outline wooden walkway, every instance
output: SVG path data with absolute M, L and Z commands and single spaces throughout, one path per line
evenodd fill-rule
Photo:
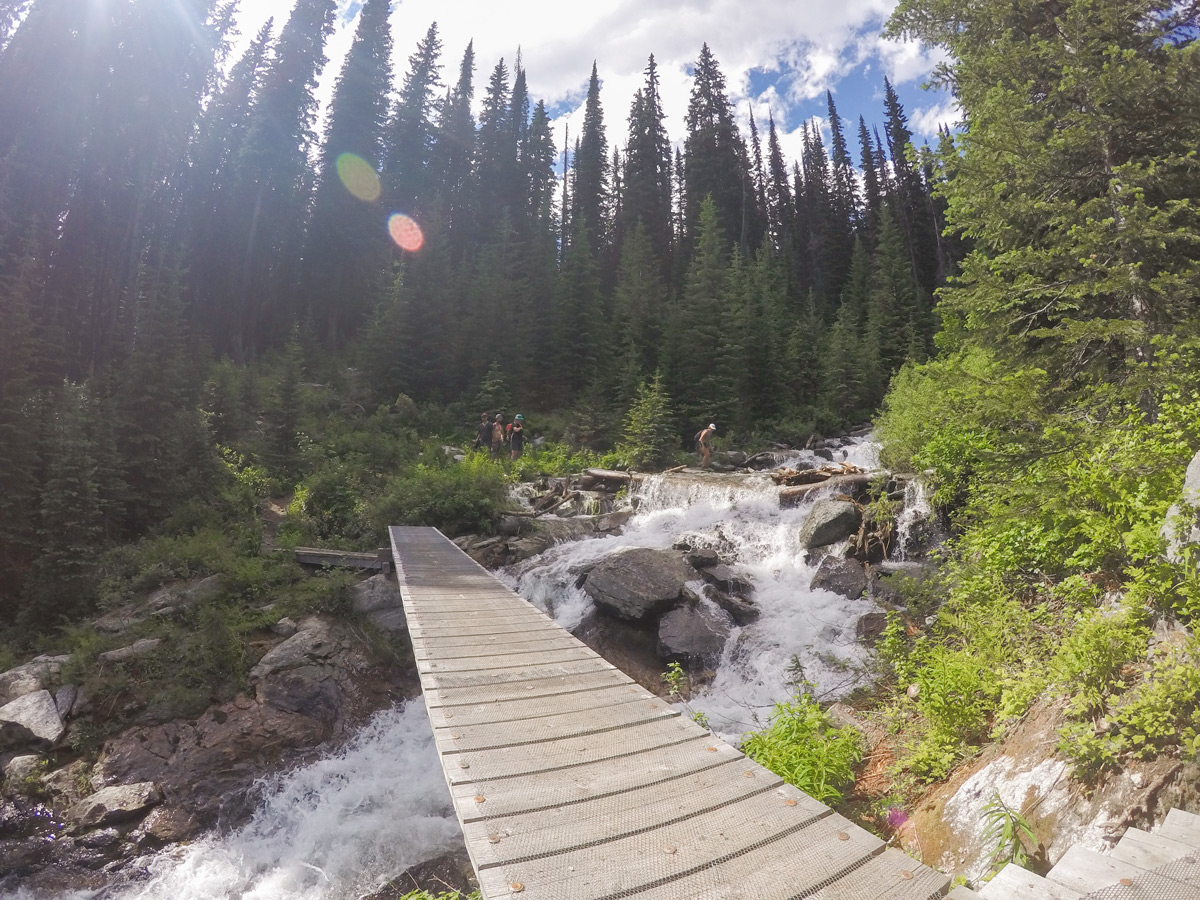
M 434 528 L 390 528 L 394 561 L 436 744 L 485 900 L 615 900 L 626 897 L 638 900 L 927 900 L 944 896 L 950 878 L 911 859 L 781 780 L 638 685 L 480 567 Z

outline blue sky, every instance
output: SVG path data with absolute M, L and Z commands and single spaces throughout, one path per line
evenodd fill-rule
M 857 117 L 863 114 L 869 126 L 883 125 L 882 87 L 885 74 L 896 87 L 918 140 L 934 136 L 938 124 L 955 120 L 949 95 L 920 89 L 939 57 L 915 45 L 883 40 L 880 31 L 896 0 L 675 0 L 597 0 L 591 3 L 563 3 L 558 0 L 405 0 L 393 3 L 392 21 L 397 75 L 402 78 L 408 57 L 433 20 L 437 22 L 443 43 L 443 80 L 454 80 L 467 40 L 475 40 L 477 99 L 499 57 L 511 64 L 520 50 L 534 100 L 544 99 L 555 116 L 555 136 L 561 147 L 564 125 L 576 136 L 582 122 L 582 104 L 593 59 L 597 62 L 602 85 L 602 101 L 610 146 L 623 146 L 630 100 L 642 83 L 647 57 L 653 52 L 658 63 L 668 130 L 676 141 L 682 140 L 692 65 L 703 43 L 708 42 L 720 64 L 743 122 L 752 108 L 763 132 L 769 110 L 774 116 L 789 160 L 798 157 L 802 124 L 811 117 L 826 117 L 825 89 L 832 90 L 857 162 Z M 322 94 L 328 97 L 350 41 L 361 0 L 340 0 L 339 26 L 327 49 L 331 60 L 322 79 Z M 252 35 L 269 15 L 280 28 L 294 0 L 242 0 L 239 22 L 243 36 Z

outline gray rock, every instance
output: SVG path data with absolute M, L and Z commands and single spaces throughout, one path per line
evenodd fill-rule
M 23 781 L 38 774 L 43 764 L 41 757 L 34 755 L 21 755 L 15 757 L 8 762 L 3 771 L 5 781 L 9 784 L 15 784 Z
M 37 657 L 29 662 L 0 674 L 0 706 L 27 694 L 48 688 L 60 674 L 64 663 L 70 659 L 70 655 L 54 656 L 43 656 Z
M 296 634 L 299 629 L 297 624 L 291 617 L 284 617 L 271 626 L 271 631 L 276 634 L 286 639 L 291 637 Z
M 658 654 L 665 659 L 685 658 L 702 663 L 713 663 L 719 658 L 735 622 L 729 613 L 714 605 L 699 603 L 678 607 L 664 614 L 659 622 L 658 635 Z
M 154 638 L 140 640 L 129 646 L 98 654 L 97 660 L 103 664 L 114 664 L 126 662 L 146 656 L 156 650 L 161 643 L 161 639 Z
M 829 591 L 851 599 L 860 598 L 868 586 L 868 576 L 863 564 L 855 560 L 841 558 L 831 555 L 826 555 L 821 560 L 810 584 L 811 588 Z
M 58 769 L 43 776 L 42 783 L 45 788 L 61 800 L 60 806 L 70 806 L 78 802 L 86 792 L 91 790 L 88 780 L 91 769 L 90 764 L 83 760 L 78 760 L 62 768 Z
M 698 578 L 698 573 L 674 551 L 636 548 L 607 557 L 592 569 L 588 576 L 584 589 L 597 605 L 609 612 L 623 618 L 639 620 L 670 608 L 681 599 L 687 582 Z
M 138 818 L 148 810 L 162 801 L 162 795 L 155 782 L 143 782 L 134 784 L 113 786 L 104 788 L 78 802 L 67 810 L 66 819 L 77 828 L 84 829 L 103 827 Z
M 266 653 L 250 671 L 251 680 L 259 680 L 279 672 L 326 661 L 338 652 L 340 645 L 332 635 L 327 624 L 314 618 L 303 622 L 301 630 Z
M 686 559 L 688 563 L 697 569 L 703 569 L 718 565 L 720 561 L 719 557 L 715 550 L 705 548 L 693 550 L 687 554 Z M 681 548 L 675 549 L 690 549 L 685 545 Z
M 753 586 L 748 577 L 735 573 L 730 567 L 719 564 L 708 567 L 702 573 L 704 579 L 726 593 L 736 595 L 747 595 L 752 592 Z
M 160 610 L 166 608 L 192 608 L 206 600 L 217 596 L 225 590 L 228 580 L 223 574 L 214 574 L 194 583 L 179 585 L 171 585 L 154 592 L 149 599 L 149 603 L 152 608 Z
M 815 503 L 800 531 L 799 540 L 800 546 L 805 549 L 825 546 L 848 537 L 856 531 L 861 523 L 861 514 L 856 504 L 848 501 L 824 499 Z
M 396 582 L 384 574 L 379 574 L 371 577 L 354 586 L 351 591 L 353 607 L 355 611 L 366 616 L 376 627 L 389 632 L 405 631 L 407 627 L 401 592 Z
M 1181 501 L 1172 505 L 1168 510 L 1159 534 L 1167 541 L 1166 557 L 1172 562 L 1182 562 L 1184 547 L 1200 544 L 1200 451 L 1192 459 L 1186 469 Z
M 175 807 L 159 806 L 154 808 L 130 835 L 131 839 L 140 846 L 149 845 L 154 846 L 182 841 L 192 837 L 200 828 L 199 824 L 193 816 L 184 810 Z
M 70 716 L 77 701 L 80 693 L 78 686 L 69 684 L 61 686 L 54 696 L 54 699 L 57 710 L 61 718 L 65 719 Z
M 874 645 L 882 635 L 887 625 L 887 613 L 879 611 L 864 614 L 856 624 L 856 635 L 859 641 L 869 645 Z
M 704 585 L 703 596 L 715 603 L 732 616 L 735 622 L 740 626 L 751 624 L 759 618 L 760 611 L 751 600 L 744 597 L 726 594 L 712 584 Z
M 11 742 L 7 746 L 19 746 L 30 743 L 55 744 L 63 735 L 66 729 L 52 696 L 48 691 L 43 690 L 21 696 L 0 708 L 0 747 L 6 746 L 5 733 Z

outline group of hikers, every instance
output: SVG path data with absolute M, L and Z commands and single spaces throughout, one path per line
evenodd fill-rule
M 524 447 L 524 416 L 518 413 L 512 423 L 505 424 L 503 414 L 496 414 L 493 420 L 489 420 L 488 412 L 481 413 L 475 447 L 488 449 L 494 459 L 503 459 L 505 446 L 509 446 L 509 460 L 514 461 L 521 457 Z

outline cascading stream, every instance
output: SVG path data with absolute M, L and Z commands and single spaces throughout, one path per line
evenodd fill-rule
M 576 629 L 595 607 L 578 583 L 581 574 L 612 553 L 635 547 L 664 549 L 685 538 L 712 547 L 755 585 L 753 599 L 761 614 L 757 622 L 732 630 L 710 683 L 692 698 L 691 707 L 706 713 L 714 730 L 733 741 L 765 721 L 775 702 L 786 699 L 802 680 L 812 683 L 816 694 L 824 700 L 844 696 L 865 681 L 869 653 L 856 641 L 855 626 L 861 616 L 877 608 L 870 601 L 849 599 L 809 586 L 816 571 L 797 542 L 798 532 L 817 496 L 792 509 L 780 509 L 777 489 L 766 475 L 734 476 L 685 474 L 648 476 L 634 489 L 637 511 L 620 536 L 602 537 L 559 545 L 500 576 L 567 629 Z M 866 440 L 846 447 L 846 461 L 868 470 L 877 468 L 877 446 Z M 827 461 L 799 454 L 788 460 L 790 465 L 814 465 Z
M 148 875 L 142 880 L 104 890 L 103 900 L 341 900 L 360 897 L 408 867 L 462 845 L 461 829 L 455 819 L 426 714 L 419 701 L 378 713 L 353 741 L 334 755 L 264 782 L 263 801 L 249 823 L 227 835 L 211 836 L 138 862 Z M 79 891 L 70 900 L 85 900 L 95 894 Z M 28 895 L 19 890 L 11 900 L 21 900 Z

